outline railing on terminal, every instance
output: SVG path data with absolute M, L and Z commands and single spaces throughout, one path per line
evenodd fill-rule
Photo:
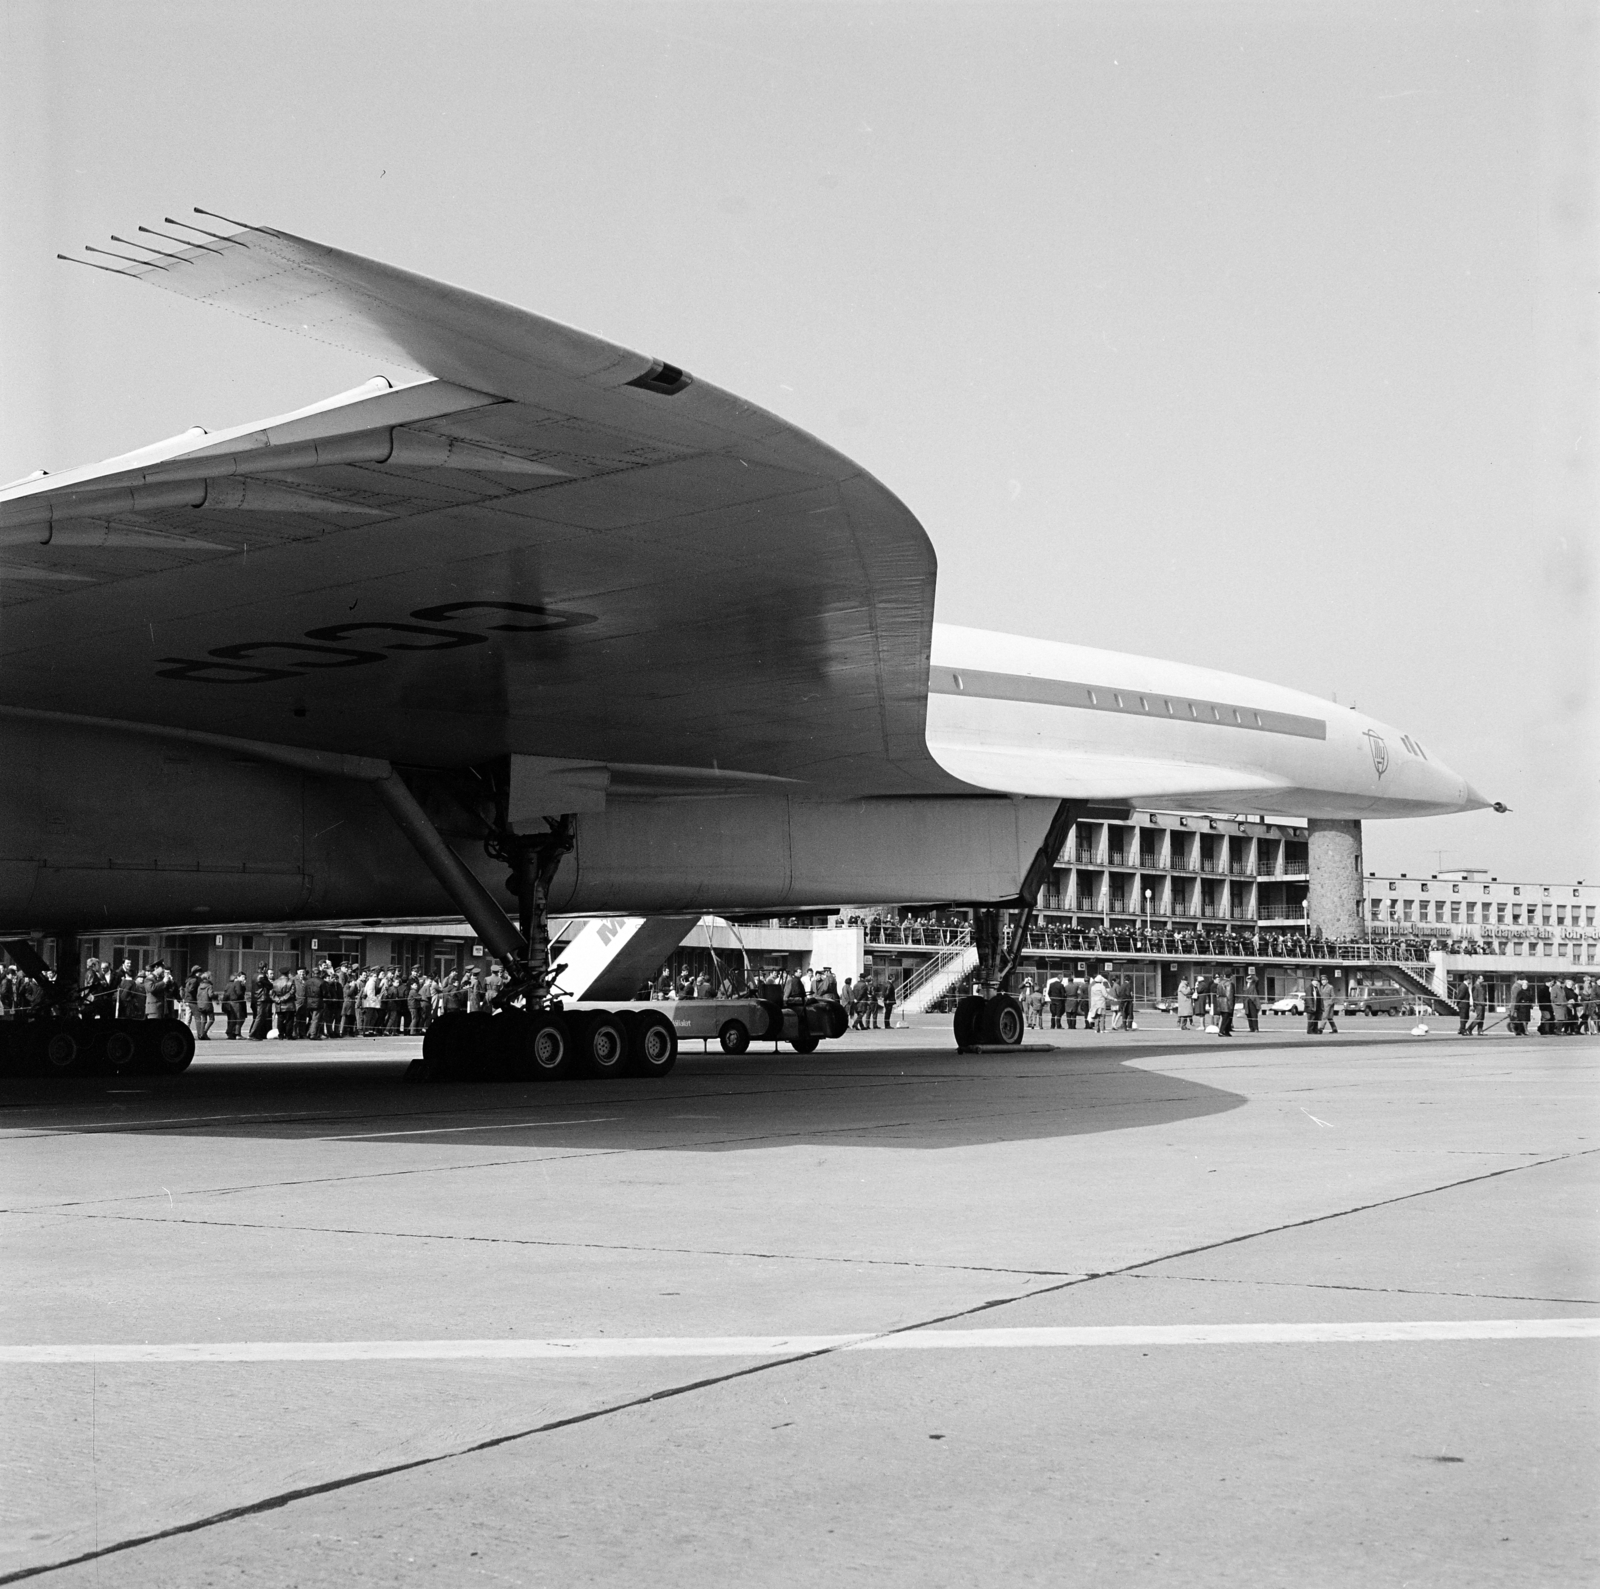
M 1023 952 L 1099 955 L 1110 954 L 1238 960 L 1388 962 L 1424 963 L 1439 942 L 1427 939 L 1329 940 L 1312 933 L 1259 931 L 1239 932 L 1228 928 L 1169 931 L 1128 928 L 1117 930 L 1044 924 L 1030 927 Z M 911 922 L 876 916 L 861 923 L 869 946 L 946 949 L 972 943 L 971 924 Z M 1009 948 L 1014 930 L 1008 926 L 1003 933 L 1003 943 Z

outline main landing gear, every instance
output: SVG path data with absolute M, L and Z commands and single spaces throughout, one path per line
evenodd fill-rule
M 967 995 L 957 1002 L 953 1018 L 955 1041 L 959 1049 L 968 1050 L 984 1047 L 1017 1047 L 1021 1045 L 1025 1023 L 1020 1003 L 1008 994 L 1000 993 L 989 996 Z
M 176 1018 L 136 1021 L 114 1021 L 48 1014 L 0 1023 L 0 1070 L 11 1074 L 57 1077 L 124 1074 L 175 1075 L 188 1068 L 195 1054 L 193 1031 Z
M 561 861 L 575 843 L 574 817 L 570 814 L 543 818 L 544 831 L 522 832 L 509 818 L 509 769 L 505 765 L 490 772 L 494 809 L 484 850 L 510 868 L 505 887 L 520 903 L 517 925 L 444 839 L 408 787 L 393 773 L 376 784 L 377 792 L 419 854 L 508 973 L 490 1011 L 448 1013 L 431 1024 L 408 1078 L 423 1082 L 482 1080 L 555 1081 L 580 1078 L 665 1077 L 677 1063 L 677 1036 L 670 1020 L 660 1011 L 568 1010 L 554 997 L 547 910 L 549 890 Z
M 661 1012 L 586 1010 L 569 1012 L 553 1005 L 534 1011 L 512 1008 L 483 1013 L 448 1013 L 435 1021 L 424 1036 L 423 1055 L 413 1066 L 407 1078 L 426 1082 L 454 1080 L 558 1081 L 583 1078 L 664 1077 L 676 1066 L 678 1038 L 670 1020 Z
M 979 956 L 973 992 L 958 1000 L 953 1015 L 954 1037 L 959 1050 L 1021 1047 L 1026 1026 L 1021 1004 L 1008 992 L 1023 950 L 1040 891 L 1074 821 L 1088 809 L 1080 802 L 1060 801 L 1040 847 L 1023 878 L 1018 897 L 1019 910 L 1008 949 L 1002 944 L 1001 911 L 996 907 L 982 906 L 972 909 L 974 944 Z
M 47 1077 L 120 1074 L 177 1075 L 187 1068 L 195 1055 L 195 1039 L 188 1025 L 174 1018 L 129 1021 L 110 1019 L 80 998 L 76 984 L 52 972 L 30 943 L 20 939 L 5 945 L 11 956 L 43 992 L 43 1002 L 34 1012 L 0 1024 L 0 1072 Z

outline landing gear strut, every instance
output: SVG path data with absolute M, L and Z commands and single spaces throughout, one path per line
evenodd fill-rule
M 508 977 L 488 1011 L 448 1014 L 435 1021 L 425 1035 L 422 1055 L 409 1074 L 416 1081 L 499 1079 L 554 1081 L 576 1077 L 665 1076 L 677 1062 L 677 1035 L 669 1019 L 661 1012 L 566 1011 L 555 992 L 548 926 L 548 896 L 558 868 L 575 843 L 575 818 L 570 814 L 544 818 L 545 832 L 518 834 L 508 820 L 505 778 L 495 780 L 495 813 L 485 848 L 490 857 L 509 866 L 506 888 L 519 899 L 519 923 L 514 926 L 493 897 L 453 851 L 400 778 L 391 772 L 376 788 L 403 831 L 503 967 Z
M 1009 992 L 1042 887 L 1074 821 L 1086 809 L 1082 802 L 1064 800 L 1059 803 L 1041 845 L 1022 880 L 1017 899 L 1019 909 L 1009 948 L 1003 948 L 1001 908 L 981 905 L 972 909 L 974 943 L 978 954 L 978 968 L 972 993 L 958 1000 L 952 1019 L 957 1048 L 966 1051 L 992 1047 L 1013 1048 L 1021 1046 L 1026 1025 L 1020 1002 Z

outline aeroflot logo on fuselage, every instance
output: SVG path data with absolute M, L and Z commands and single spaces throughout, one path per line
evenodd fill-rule
M 1373 730 L 1365 730 L 1365 736 L 1368 740 L 1375 769 L 1380 779 L 1389 766 L 1389 758 L 1386 743 L 1382 737 Z
M 309 628 L 300 639 L 240 641 L 211 649 L 204 658 L 163 657 L 156 677 L 205 684 L 262 684 L 304 678 L 307 672 L 365 666 L 385 662 L 394 653 L 453 650 L 487 644 L 491 633 L 538 634 L 596 623 L 598 615 L 515 602 L 463 601 L 415 609 L 406 621 L 362 621 Z M 460 620 L 472 613 L 517 615 L 518 621 L 478 622 L 478 627 L 468 627 Z

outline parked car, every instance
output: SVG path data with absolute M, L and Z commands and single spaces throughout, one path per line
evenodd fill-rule
M 1344 1003 L 1343 1013 L 1347 1015 L 1363 1015 L 1368 1016 L 1413 1014 L 1417 1002 L 1415 996 L 1396 991 L 1363 994 Z
M 1302 995 L 1290 995 L 1270 1002 L 1265 1007 L 1267 1013 L 1278 1015 L 1286 1014 L 1301 1015 L 1305 1014 L 1305 1003 Z

